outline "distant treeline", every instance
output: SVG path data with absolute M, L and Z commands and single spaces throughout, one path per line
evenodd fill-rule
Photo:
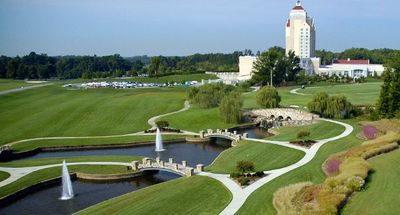
M 52 57 L 45 54 L 37 54 L 33 51 L 28 55 L 21 57 L 14 57 L 0 56 L 0 78 L 21 79 L 43 79 L 58 78 L 63 79 L 86 78 L 100 78 L 111 77 L 134 76 L 145 74 L 152 76 L 162 76 L 172 74 L 179 74 L 203 72 L 207 71 L 220 72 L 238 72 L 238 57 L 244 55 L 254 55 L 249 49 L 243 51 L 238 51 L 228 54 L 196 54 L 182 57 L 176 56 L 157 56 L 153 57 L 145 56 L 139 56 L 124 58 L 117 54 L 108 56 L 58 56 Z M 394 53 L 400 51 L 389 49 L 379 49 L 371 50 L 359 48 L 352 48 L 339 53 L 322 50 L 317 50 L 317 56 L 322 58 L 322 64 L 330 64 L 334 58 L 346 59 L 348 58 L 355 59 L 370 59 L 372 63 L 384 63 L 385 59 Z
M 370 50 L 363 48 L 352 48 L 346 50 L 342 52 L 334 52 L 323 50 L 317 50 L 316 55 L 321 58 L 321 64 L 324 65 L 330 65 L 334 59 L 348 59 L 348 58 L 356 60 L 365 60 L 369 59 L 371 64 L 382 64 L 386 63 L 385 61 L 396 53 L 400 53 L 400 50 L 386 49 L 376 49 Z

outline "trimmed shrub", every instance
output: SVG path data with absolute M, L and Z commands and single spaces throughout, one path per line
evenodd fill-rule
M 156 122 L 156 126 L 161 129 L 162 128 L 164 128 L 169 127 L 169 123 L 168 122 L 164 120 L 161 120 Z
M 239 172 L 244 173 L 250 172 L 254 171 L 254 163 L 250 161 L 242 160 L 243 161 L 238 161 L 236 167 Z
M 241 176 L 240 173 L 235 172 L 231 172 L 233 173 L 230 173 L 230 177 L 233 178 L 237 178 Z
M 239 182 L 241 186 L 245 186 L 248 185 L 250 180 L 246 177 L 243 177 L 243 176 L 239 178 L 238 181 Z
M 263 171 L 257 171 L 255 174 L 255 176 L 259 177 L 263 177 L 265 175 Z
M 308 131 L 300 131 L 299 133 L 298 131 L 297 138 L 299 139 L 303 139 L 310 136 L 310 132 Z

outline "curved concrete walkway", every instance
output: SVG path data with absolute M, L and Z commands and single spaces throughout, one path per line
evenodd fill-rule
M 95 136 L 80 136 L 58 137 L 45 137 L 31 138 L 12 142 L 6 145 L 12 146 L 14 144 L 33 141 L 40 140 L 56 140 L 77 139 L 91 139 L 112 138 L 122 137 L 137 136 L 154 136 L 157 134 L 153 133 L 145 133 L 141 131 L 141 132 L 132 133 L 126 134 L 115 135 Z M 170 115 L 185 111 L 189 109 L 190 105 L 188 101 L 185 101 L 184 106 L 184 108 L 180 109 L 180 110 L 161 115 L 152 117 L 152 118 L 148 120 L 148 124 L 154 128 L 155 128 L 155 121 L 159 118 Z M 200 134 L 194 132 L 181 130 L 181 133 L 165 132 L 161 133 L 164 135 L 198 135 Z
M 301 90 L 301 88 L 297 88 L 292 90 L 291 89 L 290 93 L 293 94 L 304 96 L 308 96 L 313 94 L 308 94 L 296 92 L 299 90 Z M 321 88 L 319 87 L 307 87 L 310 88 Z
M 0 95 L 2 95 L 18 92 L 22 91 L 36 88 L 43 87 L 51 85 L 53 85 L 53 83 L 49 83 L 47 84 L 40 84 L 29 86 L 18 88 L 8 90 L 0 91 Z
M 324 119 L 320 119 L 322 120 L 334 123 L 341 125 L 345 127 L 345 131 L 341 134 L 335 137 L 330 138 L 317 141 L 311 148 L 302 150 L 306 153 L 302 159 L 297 162 L 293 164 L 279 169 L 269 170 L 264 172 L 267 176 L 257 181 L 243 189 L 237 183 L 230 179 L 229 174 L 217 174 L 206 172 L 201 173 L 200 175 L 211 177 L 221 182 L 231 191 L 232 195 L 232 200 L 229 204 L 220 214 L 225 215 L 230 215 L 234 214 L 238 211 L 248 198 L 253 192 L 274 179 L 284 174 L 303 166 L 308 163 L 314 158 L 318 151 L 320 147 L 324 145 L 325 143 L 343 138 L 351 134 L 353 130 L 352 126 L 345 123 L 340 122 L 332 120 Z M 277 142 L 272 142 L 269 141 L 265 143 L 277 144 Z M 278 142 L 280 146 L 281 145 L 286 146 L 282 142 Z
M 319 140 L 311 147 L 309 149 L 292 145 L 290 143 L 282 141 L 272 141 L 247 138 L 249 140 L 284 146 L 295 149 L 300 150 L 305 152 L 305 156 L 297 162 L 291 165 L 278 169 L 264 171 L 267 176 L 257 181 L 243 189 L 235 181 L 231 180 L 228 174 L 218 174 L 207 172 L 198 173 L 200 175 L 207 176 L 216 179 L 225 185 L 232 193 L 232 200 L 229 204 L 220 214 L 227 215 L 231 215 L 237 212 L 247 199 L 253 192 L 274 179 L 282 175 L 307 164 L 315 157 L 320 147 L 329 142 L 343 138 L 351 134 L 353 130 L 352 126 L 345 123 L 327 119 L 319 119 L 329 122 L 338 124 L 345 127 L 345 131 L 339 135 L 334 137 L 321 140 Z M 0 183 L 0 187 L 4 186 L 11 183 L 32 172 L 53 167 L 62 166 L 61 162 L 60 164 L 56 164 L 40 166 L 15 168 L 7 167 L 0 167 L 0 171 L 4 171 L 9 173 L 10 177 Z M 117 165 L 130 166 L 130 163 L 118 162 L 76 162 L 74 163 L 68 163 L 68 165 Z M 149 120 L 149 124 L 154 123 L 157 118 L 175 113 L 181 112 L 186 110 L 190 107 L 185 101 L 185 107 L 179 111 L 168 114 L 161 115 L 157 117 L 152 117 L 153 120 Z M 133 134 L 91 137 L 83 137 L 86 138 L 93 138 L 127 136 L 138 135 L 138 133 Z M 57 137 L 50 137 L 46 138 L 35 138 L 27 140 L 17 141 L 20 142 L 41 139 L 57 139 Z M 63 138 L 83 138 L 81 137 L 60 137 Z M 154 135 L 153 133 L 148 135 Z

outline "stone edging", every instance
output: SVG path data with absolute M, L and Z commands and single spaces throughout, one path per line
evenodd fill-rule
M 111 181 L 117 181 L 131 179 L 145 175 L 147 171 L 145 172 L 139 171 L 137 172 L 126 173 L 116 174 L 96 174 L 82 173 L 78 172 L 70 174 L 72 180 L 80 179 L 88 181 L 102 182 Z M 24 197 L 33 192 L 38 191 L 44 188 L 49 186 L 54 185 L 61 183 L 62 177 L 58 177 L 52 179 L 46 180 L 21 189 L 13 193 L 6 196 L 0 198 L 0 208 L 4 207 L 19 199 Z
M 155 141 L 144 141 L 142 142 L 121 143 L 111 144 L 100 144 L 86 145 L 64 146 L 43 147 L 39 147 L 35 149 L 27 151 L 17 153 L 13 153 L 9 154 L 4 157 L 0 157 L 0 161 L 4 162 L 7 161 L 11 161 L 16 159 L 23 158 L 35 155 L 41 152 L 45 152 L 66 151 L 87 150 L 96 149 L 101 149 L 124 148 L 129 148 L 149 145 L 153 145 Z M 186 140 L 182 137 L 181 139 L 177 138 L 177 139 L 164 140 L 163 143 L 166 144 L 178 143 Z

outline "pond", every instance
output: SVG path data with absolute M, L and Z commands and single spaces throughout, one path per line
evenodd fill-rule
M 154 175 L 145 176 L 123 182 L 96 183 L 78 180 L 73 182 L 73 187 L 76 195 L 73 199 L 65 201 L 58 200 L 61 194 L 61 185 L 51 186 L 36 192 L 34 192 L 5 207 L 0 209 L 0 214 L 16 214 L 21 215 L 28 214 L 32 215 L 37 214 L 70 214 L 105 200 L 115 197 L 162 182 L 177 178 L 180 176 L 166 172 L 160 171 Z M 167 161 L 170 157 L 174 158 L 176 162 L 187 161 L 189 166 L 195 167 L 199 163 L 206 165 L 210 164 L 221 152 L 230 146 L 230 142 L 222 139 L 217 139 L 211 143 L 197 144 L 183 142 L 179 143 L 164 144 L 165 151 L 161 152 L 155 152 L 155 145 L 145 145 L 128 148 L 102 149 L 73 151 L 65 151 L 43 152 L 22 159 L 32 159 L 56 157 L 91 156 L 107 156 L 116 155 L 143 156 L 152 158 L 159 157 L 163 160 Z
M 210 164 L 223 150 L 227 148 L 224 140 L 217 140 L 217 142 L 200 144 L 188 143 L 185 142 L 177 143 L 164 144 L 165 151 L 159 152 L 155 152 L 155 145 L 146 145 L 136 146 L 129 148 L 100 149 L 96 149 L 73 151 L 63 151 L 45 152 L 41 152 L 35 155 L 24 158 L 22 159 L 32 159 L 56 157 L 65 157 L 88 156 L 111 156 L 115 155 L 130 156 L 141 156 L 153 158 L 160 157 L 163 161 L 168 161 L 168 158 L 173 158 L 177 162 L 181 162 L 182 160 L 186 160 L 189 166 L 195 167 L 199 163 L 206 165 Z
M 153 175 L 148 175 L 127 181 L 103 183 L 95 183 L 78 180 L 73 182 L 73 187 L 75 194 L 74 198 L 64 201 L 59 200 L 61 193 L 61 185 L 57 185 L 51 186 L 36 192 L 34 192 L 19 200 L 3 208 L 0 208 L 0 214 L 9 215 L 55 215 L 53 214 L 62 215 L 68 215 L 88 207 L 106 200 L 162 182 L 177 178 L 180 176 L 167 172 L 160 171 Z

